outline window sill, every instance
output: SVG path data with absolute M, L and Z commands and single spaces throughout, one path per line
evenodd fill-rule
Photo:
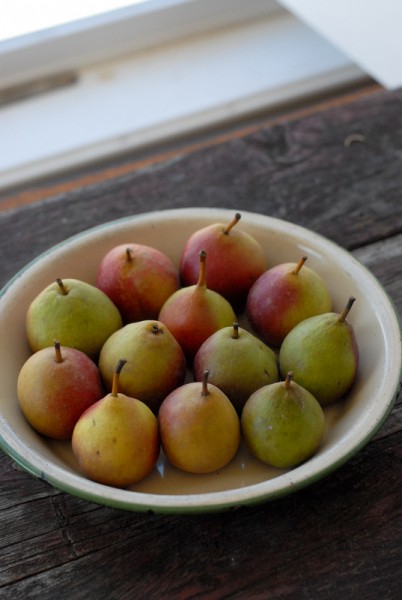
M 43 176 L 156 143 L 261 111 L 269 111 L 281 105 L 366 79 L 366 75 L 339 51 L 289 13 L 280 10 L 256 19 L 152 47 L 89 67 L 82 67 L 71 84 L 4 106 L 0 111 L 0 190 Z

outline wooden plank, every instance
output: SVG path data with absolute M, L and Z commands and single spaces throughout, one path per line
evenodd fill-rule
M 17 468 L 8 457 L 0 453 L 0 597 L 40 599 L 69 598 L 201 598 L 246 597 L 332 600 L 342 594 L 347 598 L 362 597 L 372 600 L 401 597 L 402 531 L 402 421 L 400 400 L 376 439 L 334 473 L 306 489 L 274 502 L 210 515 L 186 516 L 137 514 L 109 509 L 59 492 Z M 392 92 L 294 120 L 281 123 L 155 164 L 81 187 L 68 189 L 46 200 L 0 212 L 0 285 L 37 254 L 74 233 L 109 220 L 156 209 L 195 205 L 250 210 L 294 221 L 330 237 L 348 249 L 380 279 L 399 311 L 402 307 L 401 273 L 402 233 L 400 142 L 402 92 Z M 344 145 L 345 138 L 356 132 L 365 139 Z
M 352 254 L 377 277 L 382 284 L 392 300 L 399 315 L 402 315 L 402 233 L 389 238 L 357 249 Z
M 278 501 L 219 514 L 180 517 L 143 515 L 122 512 L 100 507 L 90 513 L 80 512 L 81 502 L 68 498 L 64 515 L 66 535 L 80 556 L 61 566 L 13 581 L 1 589 L 1 597 L 7 600 L 12 598 L 53 599 L 56 592 L 58 598 L 176 598 L 205 597 L 216 599 L 230 597 L 267 598 L 303 598 L 333 599 L 343 593 L 348 599 L 359 595 L 370 600 L 376 600 L 386 580 L 386 598 L 398 598 L 401 590 L 401 581 L 393 574 L 399 572 L 402 556 L 402 543 L 396 544 L 395 530 L 402 532 L 402 436 L 393 436 L 370 445 L 334 474 L 306 489 Z M 353 489 L 354 502 L 350 505 L 346 491 Z M 381 504 L 372 500 L 381 497 Z M 330 541 L 337 540 L 335 549 Z
M 214 147 L 203 149 L 149 168 L 55 197 L 50 201 L 33 204 L 27 209 L 0 213 L 0 252 L 4 264 L 0 285 L 29 260 L 50 246 L 83 229 L 113 219 L 147 211 L 186 206 L 232 207 L 237 210 L 249 210 L 289 220 L 323 234 L 350 250 L 396 234 L 402 230 L 402 204 L 399 199 L 402 182 L 398 131 L 402 128 L 401 91 L 361 100 L 347 107 L 308 116 L 298 121 L 276 125 Z M 365 135 L 365 142 L 356 142 L 345 148 L 344 141 L 353 131 Z
M 315 98 L 309 102 L 303 101 L 301 106 L 285 107 L 268 115 L 251 118 L 249 123 L 236 123 L 222 126 L 220 131 L 205 131 L 192 135 L 191 139 L 176 140 L 161 147 L 146 148 L 140 152 L 136 152 L 134 156 L 125 156 L 109 160 L 104 164 L 87 165 L 71 173 L 60 173 L 55 176 L 27 184 L 20 189 L 16 188 L 0 193 L 0 210 L 8 210 L 12 209 L 85 188 L 138 172 L 200 150 L 227 143 L 228 141 L 241 138 L 267 127 L 303 118 L 312 114 L 329 110 L 379 93 L 382 89 L 379 85 L 371 83 L 365 86 L 334 92 L 328 97 Z

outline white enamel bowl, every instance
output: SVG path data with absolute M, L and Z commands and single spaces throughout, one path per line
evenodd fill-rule
M 227 467 L 210 475 L 192 475 L 181 472 L 167 464 L 162 455 L 153 474 L 129 489 L 119 489 L 98 484 L 87 479 L 80 473 L 68 442 L 49 441 L 34 432 L 25 420 L 19 408 L 16 395 L 16 382 L 20 368 L 30 354 L 25 335 L 25 316 L 29 303 L 40 290 L 57 278 L 73 277 L 93 283 L 98 263 L 107 250 L 120 243 L 135 242 L 155 246 L 169 255 L 177 264 L 183 245 L 192 232 L 212 222 L 230 222 L 235 210 L 192 208 L 149 213 L 108 223 L 73 237 L 44 253 L 16 275 L 0 293 L 0 355 L 1 377 L 0 420 L 1 447 L 24 469 L 59 489 L 100 504 L 128 510 L 182 513 L 212 511 L 274 499 L 301 488 L 327 475 L 351 457 L 366 444 L 383 423 L 392 409 L 400 379 L 401 361 L 401 345 L 398 318 L 390 300 L 375 277 L 347 252 L 321 236 L 298 226 L 276 219 L 243 211 L 239 225 L 257 238 L 265 249 L 271 265 L 286 261 L 294 261 L 307 254 L 310 267 L 318 271 L 327 282 L 332 293 L 335 310 L 341 310 L 350 295 L 356 296 L 356 301 L 348 319 L 354 327 L 360 350 L 360 365 L 357 383 L 346 399 L 326 409 L 326 430 L 321 448 L 315 456 L 293 470 L 283 471 L 271 468 L 253 459 L 244 447 Z

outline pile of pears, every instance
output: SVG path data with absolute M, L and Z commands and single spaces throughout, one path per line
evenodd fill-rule
M 322 444 L 325 428 L 325 405 L 343 400 L 353 386 L 357 376 L 359 352 L 353 327 L 347 319 L 355 298 L 345 299 L 345 305 L 339 313 L 333 311 L 331 295 L 325 280 L 306 264 L 307 256 L 295 257 L 295 261 L 270 266 L 261 244 L 238 224 L 242 216 L 237 212 L 229 223 L 213 223 L 194 232 L 185 243 L 177 268 L 166 254 L 155 248 L 137 243 L 123 243 L 110 249 L 100 260 L 93 284 L 73 278 L 58 278 L 33 298 L 26 315 L 26 338 L 32 353 L 20 369 L 17 385 L 18 402 L 28 423 L 40 434 L 50 439 L 67 440 L 83 474 L 96 482 L 117 487 L 129 487 L 152 473 L 162 452 L 174 468 L 190 473 L 211 473 L 223 468 L 235 457 L 242 442 L 253 457 L 277 469 L 291 469 L 313 456 Z

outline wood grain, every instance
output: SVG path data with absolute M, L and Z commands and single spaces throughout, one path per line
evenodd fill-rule
M 402 206 L 400 194 L 402 180 L 400 137 L 402 129 L 401 92 L 390 94 L 377 94 L 348 106 L 318 113 L 296 121 L 282 123 L 210 148 L 205 148 L 129 174 L 53 197 L 26 207 L 0 213 L 0 252 L 4 265 L 0 277 L 0 285 L 5 283 L 14 272 L 51 245 L 89 227 L 114 219 L 153 210 L 193 206 L 212 206 L 254 211 L 295 222 L 323 234 L 350 250 L 402 232 Z M 366 141 L 344 147 L 344 141 L 350 133 L 357 131 L 363 133 Z
M 4 453 L 0 453 L 0 598 L 5 599 L 118 599 L 136 598 L 165 599 L 321 599 L 394 600 L 402 595 L 402 398 L 374 440 L 331 475 L 305 489 L 277 501 L 214 514 L 192 516 L 137 514 L 103 507 L 60 492 L 18 469 Z M 349 250 L 380 279 L 398 309 L 402 313 L 402 211 L 399 192 L 402 188 L 402 91 L 383 93 L 271 125 L 209 147 L 203 147 L 115 177 L 73 188 L 45 199 L 0 212 L 0 285 L 32 258 L 68 236 L 112 219 L 159 209 L 192 206 L 222 207 L 259 212 L 298 223 L 323 234 Z M 344 145 L 349 134 L 358 132 L 365 140 Z
M 172 141 L 165 146 L 154 148 L 146 148 L 132 156 L 109 158 L 105 164 L 84 165 L 76 171 L 56 174 L 56 178 L 52 177 L 39 180 L 21 188 L 15 187 L 0 194 L 0 210 L 7 210 L 34 203 L 45 198 L 49 198 L 108 181 L 164 163 L 203 149 L 226 143 L 231 140 L 238 139 L 267 127 L 271 127 L 276 124 L 298 120 L 312 114 L 322 112 L 378 93 L 383 89 L 377 84 L 372 82 L 364 86 L 360 84 L 355 88 L 345 90 L 341 89 L 321 98 L 308 101 L 303 101 L 301 105 L 278 109 L 268 116 L 250 118 L 247 123 L 221 125 L 220 130 L 206 131 L 192 134 L 191 139 L 176 140 Z
M 1 598 L 52 598 L 55 590 L 61 598 L 125 598 L 130 597 L 173 598 L 316 598 L 331 599 L 340 593 L 352 598 L 359 595 L 370 600 L 378 600 L 379 584 L 386 599 L 397 598 L 401 583 L 394 575 L 400 572 L 402 556 L 401 532 L 402 512 L 402 440 L 400 435 L 371 444 L 337 472 L 324 480 L 294 495 L 264 505 L 239 509 L 215 515 L 181 516 L 138 515 L 95 506 L 69 496 L 57 496 L 57 508 L 49 499 L 49 508 L 62 517 L 59 534 L 63 542 L 54 533 L 29 539 L 25 551 L 30 560 L 25 561 L 23 551 L 17 552 L 15 542 L 5 554 L 9 557 L 8 576 L 13 585 L 1 588 Z M 49 517 L 39 501 L 31 510 L 36 522 Z M 347 500 L 353 489 L 353 505 Z M 32 552 L 37 552 L 37 563 L 32 558 Z

